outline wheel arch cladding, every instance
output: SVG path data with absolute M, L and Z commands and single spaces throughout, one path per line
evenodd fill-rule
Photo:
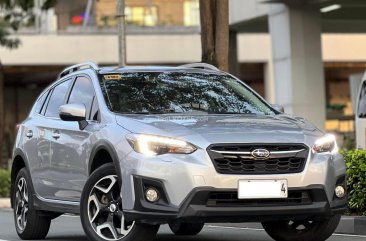
M 109 141 L 101 140 L 95 145 L 92 149 L 88 166 L 89 174 L 90 175 L 98 168 L 103 165 L 109 163 L 113 163 L 120 182 L 122 179 L 119 159 L 114 147 L 113 146 Z

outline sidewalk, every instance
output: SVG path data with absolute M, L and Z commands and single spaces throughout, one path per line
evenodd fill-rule
M 355 235 L 366 235 L 366 217 L 350 216 L 342 216 L 341 222 L 340 223 L 336 231 L 336 233 L 350 234 Z M 262 229 L 262 227 L 260 223 L 223 223 L 218 225 L 222 226 L 234 227 L 247 228 L 251 228 Z M 9 209 L 10 207 L 10 199 L 8 198 L 0 198 L 0 209 Z M 217 225 L 219 224 L 211 224 L 213 225 Z

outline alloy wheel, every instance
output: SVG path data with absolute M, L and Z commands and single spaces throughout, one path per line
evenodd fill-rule
M 94 185 L 89 195 L 88 202 L 88 215 L 89 221 L 93 229 L 97 234 L 100 237 L 105 240 L 118 240 L 122 239 L 131 231 L 135 224 L 134 222 L 126 222 L 123 214 L 121 193 L 120 186 L 117 179 L 117 175 L 110 175 L 102 178 Z
M 26 228 L 26 223 L 27 225 L 29 207 L 28 196 L 28 187 L 26 181 L 24 177 L 23 177 L 19 179 L 19 180 L 16 187 L 15 206 L 16 224 L 19 230 L 22 231 Z

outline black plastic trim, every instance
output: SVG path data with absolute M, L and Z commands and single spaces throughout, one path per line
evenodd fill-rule
M 93 147 L 91 151 L 91 154 L 89 159 L 88 168 L 88 173 L 91 174 L 91 170 L 94 158 L 98 151 L 103 150 L 107 151 L 111 157 L 115 167 L 119 180 L 120 183 L 122 183 L 122 176 L 119 159 L 114 147 L 112 143 L 106 140 L 99 140 Z
M 80 212 L 80 207 L 79 202 L 74 202 L 64 201 L 58 200 L 44 199 L 35 194 L 33 194 L 33 205 L 37 210 L 46 211 L 50 211 L 58 213 L 66 213 L 79 214 Z
M 134 210 L 124 210 L 125 217 L 129 220 L 134 220 L 141 223 L 156 224 L 162 224 L 174 221 L 205 222 L 249 222 L 270 221 L 282 219 L 293 219 L 316 218 L 328 217 L 337 214 L 341 214 L 347 210 L 347 204 L 346 200 L 339 200 L 329 203 L 323 185 L 312 185 L 301 188 L 289 188 L 289 190 L 297 191 L 302 190 L 310 192 L 312 197 L 312 203 L 304 205 L 292 205 L 254 206 L 242 206 L 212 207 L 206 205 L 207 198 L 211 192 L 226 191 L 230 191 L 233 189 L 219 189 L 211 187 L 195 188 L 187 197 L 179 207 L 158 205 L 144 205 L 141 197 L 141 193 L 136 192 L 136 202 Z
M 170 201 L 163 183 L 161 180 L 139 176 L 133 176 L 133 177 L 135 192 L 139 192 L 140 202 L 135 202 L 135 206 L 145 202 L 150 203 L 145 197 L 145 192 L 148 187 L 152 187 L 156 189 L 159 193 L 159 199 L 157 202 L 151 203 L 155 205 L 169 206 Z
M 135 198 L 134 210 L 143 210 L 148 212 L 153 210 L 153 212 L 157 211 L 161 214 L 174 214 L 178 212 L 179 208 L 175 206 L 171 205 L 166 191 L 162 181 L 155 179 L 138 176 L 134 176 L 133 179 L 134 182 Z M 145 195 L 145 190 L 144 190 L 146 186 L 151 186 L 155 188 L 159 191 L 160 197 L 159 201 L 152 203 L 146 200 Z

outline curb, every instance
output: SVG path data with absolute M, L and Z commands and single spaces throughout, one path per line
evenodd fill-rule
M 340 223 L 337 228 L 336 233 L 340 233 L 358 235 L 366 235 L 366 217 L 356 216 L 342 216 L 341 222 Z
M 10 198 L 0 198 L 0 208 L 4 208 L 7 209 L 11 208 L 10 202 Z

